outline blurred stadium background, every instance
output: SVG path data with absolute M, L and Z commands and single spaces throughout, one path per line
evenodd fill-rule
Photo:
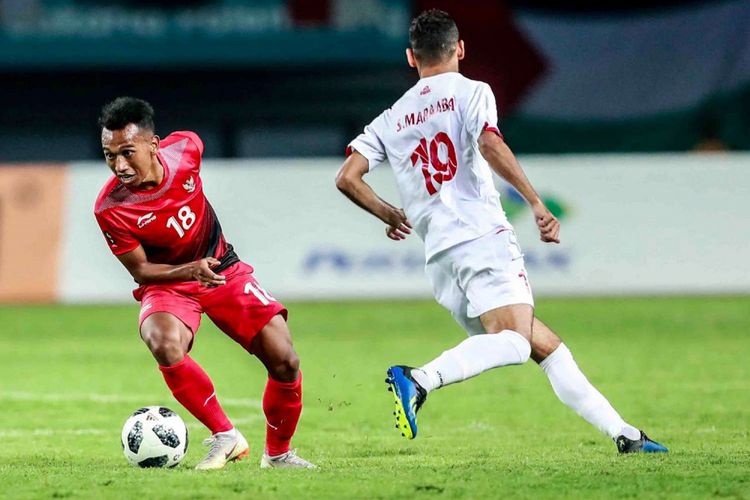
M 191 128 L 204 139 L 208 193 L 240 255 L 257 265 L 261 278 L 283 298 L 312 299 L 364 296 L 430 296 L 421 270 L 421 246 L 417 240 L 397 246 L 382 238 L 373 220 L 350 208 L 331 182 L 347 142 L 416 80 L 403 58 L 408 22 L 415 12 L 435 5 L 453 12 L 470 52 L 462 70 L 470 77 L 490 82 L 498 98 L 502 131 L 563 223 L 565 244 L 554 248 L 537 243 L 530 217 L 513 191 L 499 183 L 505 206 L 521 234 L 538 294 L 748 292 L 750 283 L 747 265 L 748 244 L 737 239 L 750 183 L 746 149 L 750 147 L 750 4 L 744 1 L 616 2 L 593 8 L 590 2 L 499 1 L 345 0 L 169 1 L 1 0 L 0 11 L 0 163 L 0 257 L 0 301 L 128 301 L 129 280 L 107 252 L 89 210 L 108 172 L 102 162 L 96 120 L 101 105 L 119 95 L 134 95 L 150 101 L 156 109 L 158 133 Z M 372 179 L 391 199 L 398 199 L 385 168 Z
M 667 351 L 692 327 L 689 357 L 714 348 L 749 355 L 750 277 L 747 202 L 750 198 L 750 8 L 748 0 L 568 2 L 529 0 L 0 0 L 0 304 L 0 364 L 7 367 L 0 399 L 9 411 L 4 426 L 54 400 L 26 396 L 53 389 L 36 383 L 18 356 L 46 356 L 25 344 L 36 328 L 50 340 L 58 317 L 76 343 L 50 346 L 72 356 L 105 318 L 133 318 L 105 331 L 127 344 L 128 352 L 148 369 L 150 360 L 134 334 L 136 309 L 131 296 L 132 281 L 109 252 L 91 213 L 95 197 L 110 173 L 101 159 L 97 118 L 101 105 L 119 95 L 139 96 L 155 105 L 157 134 L 189 129 L 204 139 L 206 191 L 240 257 L 255 265 L 262 284 L 281 300 L 292 301 L 317 328 L 329 328 L 306 301 L 334 301 L 324 317 L 346 328 L 334 338 L 354 340 L 364 310 L 391 311 L 392 302 L 352 304 L 352 316 L 334 305 L 342 299 L 430 299 L 419 240 L 397 243 L 386 240 L 379 224 L 338 195 L 332 181 L 348 141 L 417 80 L 404 58 L 409 18 L 426 7 L 442 7 L 453 14 L 468 48 L 463 73 L 492 84 L 501 114 L 500 128 L 536 186 L 563 224 L 561 246 L 538 243 L 531 217 L 516 193 L 498 180 L 504 206 L 519 234 L 539 304 L 589 344 L 585 366 L 607 365 L 618 348 L 645 348 L 651 331 Z M 727 378 L 729 396 L 713 385 L 700 394 L 734 402 L 736 438 L 748 440 L 748 372 L 740 367 Z M 433 349 L 454 344 L 458 331 L 437 307 L 415 302 L 421 318 L 437 318 L 448 332 Z M 314 349 L 309 325 L 298 323 L 294 329 L 313 359 L 306 366 L 325 364 L 327 353 Z M 399 200 L 388 169 L 380 168 L 369 178 L 386 200 Z M 382 327 L 392 341 L 400 325 L 367 315 L 373 336 Z M 25 456 L 10 434 L 0 433 L 7 453 Z M 171 402 L 155 373 L 146 390 Z M 307 396 L 313 422 L 328 401 Z M 700 494 L 748 494 L 710 484 Z M 86 384 L 54 386 L 54 393 L 86 391 Z M 661 295 L 650 315 L 637 313 L 652 295 Z M 617 384 L 611 391 L 627 402 L 636 396 Z M 710 414 L 695 424 L 710 429 L 720 415 Z M 603 325 L 582 318 L 600 307 Z M 745 444 L 734 458 L 747 465 L 750 452 Z M 657 384 L 671 385 L 676 373 L 662 372 Z M 14 365 L 30 378 L 11 384 Z M 721 332 L 732 332 L 727 345 L 713 344 Z M 123 372 L 112 390 L 128 390 Z M 113 310 L 79 305 L 103 303 L 122 308 Z M 610 337 L 585 337 L 587 331 L 606 331 Z M 670 296 L 697 296 L 685 304 Z M 714 330 L 699 330 L 706 317 Z M 354 344 L 340 359 L 359 352 Z M 112 375 L 103 367 L 91 377 Z M 387 367 L 390 356 L 372 362 Z M 691 425 L 686 409 L 681 426 Z

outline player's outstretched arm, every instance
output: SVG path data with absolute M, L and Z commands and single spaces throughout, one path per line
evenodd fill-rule
M 135 250 L 117 256 L 120 261 L 138 283 L 142 285 L 175 281 L 198 281 L 204 286 L 213 287 L 225 284 L 227 278 L 213 272 L 212 268 L 218 266 L 221 262 L 214 258 L 206 258 L 180 265 L 159 264 L 148 262 L 143 246 L 138 246 Z
M 540 239 L 545 242 L 559 243 L 559 236 L 560 226 L 558 221 L 547 208 L 534 189 L 514 155 L 505 142 L 495 133 L 488 130 L 481 134 L 478 141 L 480 152 L 495 172 L 508 182 L 524 197 L 534 213 L 536 223 L 540 231 Z
M 364 175 L 369 171 L 368 160 L 361 154 L 355 151 L 346 159 L 336 176 L 336 185 L 338 189 L 357 205 L 374 215 L 387 224 L 386 235 L 393 240 L 403 240 L 411 231 L 411 226 L 403 210 L 392 205 L 381 199 L 363 179 Z

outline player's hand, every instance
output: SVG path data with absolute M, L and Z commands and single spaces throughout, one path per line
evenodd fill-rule
M 396 209 L 391 212 L 391 216 L 388 222 L 389 225 L 386 228 L 386 233 L 387 237 L 395 241 L 403 240 L 411 233 L 412 227 L 410 223 L 407 219 L 403 209 Z
M 217 287 L 226 283 L 226 277 L 213 272 L 212 269 L 219 265 L 220 261 L 214 258 L 208 257 L 197 261 L 193 263 L 192 275 L 193 279 L 199 282 L 202 286 L 211 287 Z
M 540 237 L 541 241 L 546 242 L 560 243 L 559 236 L 560 226 L 559 222 L 543 203 L 540 203 L 532 207 L 536 223 L 540 231 Z

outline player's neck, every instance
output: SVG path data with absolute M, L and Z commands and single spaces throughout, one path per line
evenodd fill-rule
M 450 61 L 452 62 L 435 65 L 418 67 L 418 71 L 420 78 L 425 78 L 445 73 L 458 73 L 459 69 L 457 61 L 456 62 Z
M 165 170 L 161 163 L 156 155 L 151 165 L 151 170 L 149 174 L 146 179 L 142 182 L 138 189 L 142 191 L 147 191 L 155 188 L 161 185 L 165 174 Z

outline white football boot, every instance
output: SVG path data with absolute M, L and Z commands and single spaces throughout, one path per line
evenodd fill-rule
M 316 468 L 315 465 L 300 457 L 296 454 L 298 450 L 294 449 L 283 454 L 272 457 L 265 453 L 263 454 L 260 465 L 261 468 L 304 468 L 309 469 Z
M 210 447 L 207 456 L 200 462 L 196 465 L 195 469 L 200 470 L 211 470 L 224 468 L 227 462 L 241 460 L 249 455 L 249 447 L 247 441 L 238 430 L 233 429 L 230 431 L 218 433 L 203 441 L 203 445 Z

